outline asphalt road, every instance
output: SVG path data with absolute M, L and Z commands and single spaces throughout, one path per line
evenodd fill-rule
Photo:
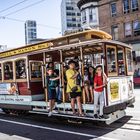
M 127 115 L 123 118 L 116 122 L 108 126 L 104 124 L 92 123 L 79 123 L 81 122 L 75 123 L 70 123 L 65 120 L 61 119 L 49 118 L 44 115 L 31 114 L 24 116 L 15 116 L 7 115 L 1 112 L 0 113 L 0 140 L 53 140 L 104 140 L 139 140 L 140 138 L 140 88 L 136 88 L 138 89 L 135 89 L 136 100 L 134 108 L 128 108 L 126 111 Z

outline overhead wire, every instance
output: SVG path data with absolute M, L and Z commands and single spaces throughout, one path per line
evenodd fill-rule
M 0 13 L 2 13 L 17 6 L 29 0 L 24 0 L 22 1 L 10 6 L 11 7 L 8 7 L 0 11 Z
M 7 17 L 0 17 L 0 19 L 5 19 L 13 21 L 25 23 L 26 21 L 19 19 Z M 48 25 L 39 23 L 36 24 L 39 26 L 48 28 L 60 30 L 60 28 L 53 26 Z
M 5 21 L 5 19 L 13 21 L 22 22 L 24 22 L 25 24 L 26 21 L 20 19 L 12 18 L 8 17 L 8 16 L 16 13 L 23 10 L 31 7 L 38 4 L 43 2 L 44 1 L 46 0 L 40 0 L 40 1 L 33 3 L 27 6 L 17 10 L 9 13 L 3 16 L 0 16 L 0 19 L 4 19 Z M 48 28 L 60 30 L 60 28 L 56 27 L 43 24 L 39 23 L 36 25 Z M 21 2 L 13 5 L 9 7 L 9 9 L 16 6 L 17 5 L 18 5 L 26 1 L 27 1 L 29 0 L 25 0 Z M 4 9 L 6 10 L 7 9 L 8 11 L 8 8 Z
M 27 6 L 17 10 L 9 13 L 3 16 L 5 16 L 5 17 L 16 13 L 23 10 L 31 7 L 38 4 L 43 2 L 44 1 L 46 0 L 41 0 L 39 1 L 38 1 Z

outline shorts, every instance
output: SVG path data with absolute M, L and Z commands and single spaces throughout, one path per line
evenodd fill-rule
M 56 89 L 48 89 L 48 100 L 56 99 Z
M 71 92 L 70 95 L 71 98 L 75 98 L 83 96 L 82 95 L 82 93 L 80 92 Z

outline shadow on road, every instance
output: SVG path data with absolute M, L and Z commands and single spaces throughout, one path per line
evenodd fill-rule
M 126 116 L 121 119 L 110 125 L 106 125 L 105 123 L 88 121 L 81 122 L 81 120 L 72 120 L 68 122 L 68 120 L 60 117 L 54 117 L 48 118 L 47 116 L 43 115 L 33 114 L 29 114 L 26 116 L 14 116 L 3 114 L 1 114 L 0 117 L 2 119 L 29 124 L 52 128 L 69 131 L 74 132 L 76 132 L 86 134 L 95 135 L 99 137 L 100 137 L 113 131 L 119 128 L 120 128 L 132 118 L 132 116 Z M 57 138 L 58 140 L 65 139 L 69 139 L 73 140 L 78 138 L 79 139 L 80 137 L 80 140 L 89 140 L 89 137 L 75 135 L 74 133 L 70 134 L 70 133 L 54 131 L 45 129 L 41 129 L 30 126 L 21 125 L 19 124 L 7 123 L 1 122 L 0 132 L 10 135 L 17 135 L 23 137 L 29 138 L 35 140 L 47 140 L 44 138 L 47 138 L 49 140 L 53 140 Z M 71 122 L 73 123 L 68 123 Z

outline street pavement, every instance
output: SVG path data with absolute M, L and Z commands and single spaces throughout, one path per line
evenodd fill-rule
M 7 115 L 2 112 L 0 112 L 0 140 L 140 140 L 140 89 L 138 86 L 134 91 L 136 98 L 135 107 L 133 108 L 127 108 L 126 113 L 127 114 L 125 117 L 110 125 L 106 125 L 102 123 L 95 123 L 91 122 L 87 123 L 79 123 L 81 122 L 70 123 L 65 120 L 61 119 L 49 118 L 45 115 L 31 114 L 24 116 L 15 116 Z

